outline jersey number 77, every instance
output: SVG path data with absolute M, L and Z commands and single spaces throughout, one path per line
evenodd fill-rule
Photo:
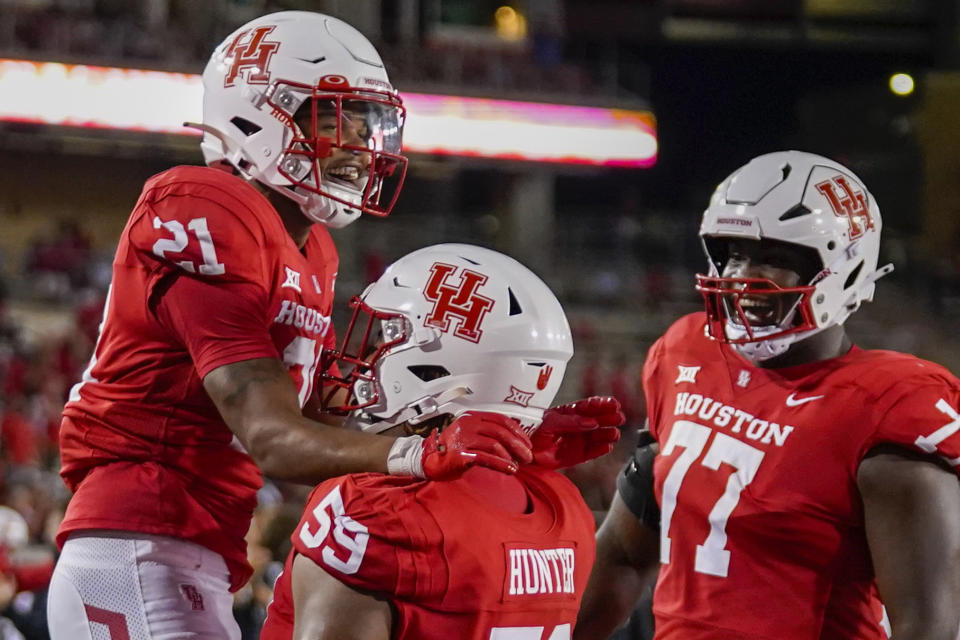
M 716 433 L 708 449 L 707 445 L 713 430 L 706 426 L 687 420 L 680 420 L 674 423 L 670 435 L 661 455 L 669 455 L 678 447 L 683 449 L 668 473 L 663 485 L 661 503 L 661 530 L 660 551 L 662 564 L 669 564 L 671 551 L 670 525 L 682 483 L 691 466 L 699 459 L 701 465 L 717 471 L 723 462 L 734 467 L 735 471 L 730 475 L 724 492 L 714 505 L 708 516 L 710 532 L 703 544 L 697 545 L 694 568 L 696 572 L 727 578 L 730 560 L 730 551 L 726 549 L 727 539 L 726 525 L 731 515 L 739 502 L 742 491 L 754 478 L 764 458 L 765 452 L 723 433 Z M 700 460 L 705 448 L 706 452 Z

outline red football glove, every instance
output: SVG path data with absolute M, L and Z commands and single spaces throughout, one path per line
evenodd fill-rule
M 542 423 L 531 437 L 534 451 L 534 463 L 542 467 L 555 469 L 573 466 L 609 453 L 620 436 L 619 426 L 624 423 L 625 417 L 616 398 L 593 396 L 577 402 L 552 408 L 544 412 Z
M 435 430 L 423 441 L 422 467 L 424 476 L 429 479 L 444 479 L 458 475 L 473 465 L 479 465 L 503 472 L 515 473 L 519 463 L 529 463 L 532 459 L 531 444 L 518 422 L 501 414 L 486 412 L 466 412 L 439 433 Z

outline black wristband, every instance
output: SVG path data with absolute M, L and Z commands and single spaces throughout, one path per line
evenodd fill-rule
M 633 456 L 624 467 L 617 479 L 617 488 L 622 500 L 639 521 L 654 530 L 659 530 L 661 513 L 654 494 L 654 486 L 653 465 L 656 455 L 655 451 L 652 447 L 653 441 L 648 432 L 642 432 L 641 440 Z

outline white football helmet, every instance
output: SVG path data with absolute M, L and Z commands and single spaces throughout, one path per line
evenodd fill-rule
M 228 164 L 247 180 L 253 179 L 295 201 L 309 219 L 340 229 L 359 217 L 361 212 L 385 217 L 389 213 L 404 181 L 407 159 L 400 154 L 405 111 L 397 91 L 391 85 L 378 52 L 360 32 L 339 19 L 313 12 L 286 11 L 259 17 L 238 29 L 216 48 L 203 72 L 203 124 L 193 125 L 203 130 L 202 150 L 207 165 Z
M 535 274 L 515 260 L 496 251 L 465 244 L 441 244 L 420 249 L 398 260 L 360 296 L 352 299 L 354 314 L 337 351 L 324 354 L 324 409 L 349 415 L 348 424 L 369 431 L 378 432 L 404 422 L 414 425 L 443 414 L 457 416 L 468 410 L 494 411 L 517 419 L 529 432 L 537 427 L 559 388 L 568 361 L 573 353 L 571 333 L 564 311 L 553 293 Z M 330 407 L 330 398 L 343 387 L 349 390 L 347 401 Z M 328 370 L 336 362 L 343 373 Z
M 794 150 L 761 155 L 731 174 L 716 189 L 702 219 L 699 235 L 709 262 L 709 275 L 697 274 L 697 288 L 705 299 L 710 336 L 733 345 L 741 354 L 754 361 L 762 361 L 784 353 L 792 344 L 832 326 L 842 324 L 863 302 L 872 300 L 876 280 L 894 270 L 892 264 L 877 268 L 882 218 L 876 202 L 858 177 L 841 164 L 817 155 Z M 766 279 L 720 277 L 726 261 L 726 241 L 732 238 L 779 241 L 806 250 L 814 261 L 814 276 L 802 286 L 785 289 Z M 791 309 L 777 325 L 752 328 L 740 303 L 741 297 L 749 293 L 789 296 Z

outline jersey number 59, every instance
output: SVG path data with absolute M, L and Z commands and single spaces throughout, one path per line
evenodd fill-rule
M 357 572 L 360 567 L 368 544 L 369 534 L 366 526 L 353 520 L 345 511 L 339 484 L 320 501 L 312 511 L 312 515 L 318 525 L 316 531 L 310 531 L 310 522 L 305 522 L 299 532 L 300 539 L 309 548 L 322 547 L 321 555 L 325 564 L 341 573 L 349 575 Z M 324 544 L 332 527 L 336 547 Z M 345 560 L 336 555 L 337 548 L 347 551 L 349 555 Z M 328 508 L 333 517 L 331 521 Z

